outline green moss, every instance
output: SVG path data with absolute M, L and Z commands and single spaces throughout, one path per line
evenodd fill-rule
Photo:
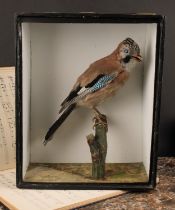
M 92 179 L 91 174 L 91 164 L 89 163 L 69 163 L 51 164 L 31 163 L 28 169 L 25 177 L 25 181 L 34 182 L 34 181 L 39 182 L 103 182 L 127 183 L 142 182 L 146 182 L 148 181 L 148 177 L 145 170 L 143 163 L 106 163 L 105 175 L 105 179 L 100 180 L 96 180 Z

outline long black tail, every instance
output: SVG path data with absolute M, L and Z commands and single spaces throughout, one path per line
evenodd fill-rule
M 43 142 L 44 146 L 45 145 L 50 141 L 52 136 L 56 130 L 60 127 L 65 120 L 70 114 L 74 109 L 76 106 L 76 104 L 73 104 L 69 106 L 58 119 L 58 121 L 57 119 L 49 129 L 47 133 Z

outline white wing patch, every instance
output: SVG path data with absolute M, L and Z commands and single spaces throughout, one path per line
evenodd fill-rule
M 79 95 L 86 90 L 90 88 L 82 87 L 78 93 L 77 94 Z

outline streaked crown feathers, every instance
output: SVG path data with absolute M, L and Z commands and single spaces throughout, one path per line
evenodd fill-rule
M 139 54 L 140 54 L 140 49 L 138 45 L 134 40 L 130 38 L 126 38 L 122 43 L 122 44 L 130 46 L 129 47 L 129 48 L 135 51 Z

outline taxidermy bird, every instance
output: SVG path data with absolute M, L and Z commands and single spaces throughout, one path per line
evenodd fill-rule
M 77 107 L 81 106 L 89 108 L 94 110 L 96 116 L 102 124 L 105 124 L 102 114 L 98 111 L 97 106 L 107 98 L 113 96 L 116 92 L 125 82 L 129 78 L 130 72 L 132 68 L 134 63 L 139 62 L 143 59 L 140 54 L 140 49 L 138 45 L 134 40 L 130 38 L 126 38 L 125 40 L 121 42 L 115 50 L 109 55 L 92 63 L 86 71 L 79 76 L 71 91 L 67 97 L 62 103 L 59 113 L 60 115 L 58 119 L 49 129 L 45 137 L 43 144 L 46 145 L 51 138 L 54 133 L 61 125 L 73 110 Z

